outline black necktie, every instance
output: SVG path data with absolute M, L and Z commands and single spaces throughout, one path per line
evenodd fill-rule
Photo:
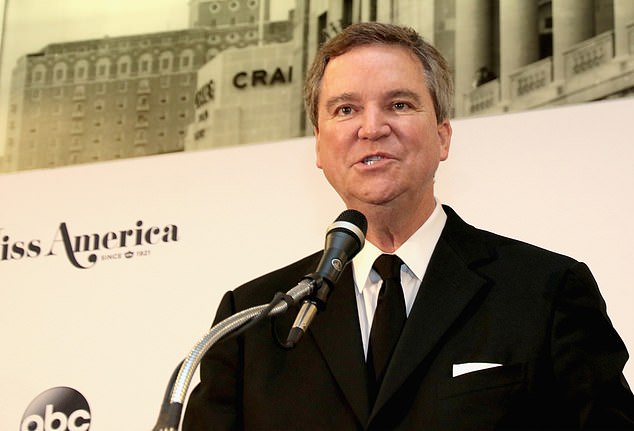
M 373 267 L 379 274 L 383 281 L 379 293 L 377 305 L 371 328 L 367 363 L 370 378 L 371 400 L 375 397 L 394 349 L 406 320 L 405 302 L 400 279 L 400 268 L 403 263 L 401 259 L 394 255 L 382 254 L 375 262 Z

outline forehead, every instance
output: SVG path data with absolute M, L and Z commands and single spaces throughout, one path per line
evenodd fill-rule
M 376 44 L 355 47 L 340 55 L 331 59 L 326 66 L 320 85 L 320 93 L 331 93 L 355 91 L 370 92 L 393 87 L 405 87 L 422 92 L 426 91 L 425 77 L 423 67 L 419 59 L 408 49 L 398 45 Z

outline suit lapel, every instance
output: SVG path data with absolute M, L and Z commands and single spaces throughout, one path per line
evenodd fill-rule
M 337 285 L 331 294 L 325 311 L 316 317 L 309 330 L 328 365 L 333 375 L 361 424 L 366 424 L 369 414 L 369 406 L 365 362 L 360 332 L 352 272 L 349 265 L 344 271 Z
M 487 281 L 469 268 L 468 264 L 489 256 L 482 243 L 467 241 L 468 246 L 464 246 L 463 238 L 454 243 L 455 234 L 477 232 L 458 218 L 453 211 L 449 210 L 447 224 L 435 249 L 411 311 L 390 363 L 371 415 L 370 420 L 375 416 L 390 398 L 402 385 L 415 369 L 421 364 L 451 327 L 474 297 L 485 285 Z M 456 246 L 463 248 L 456 251 Z

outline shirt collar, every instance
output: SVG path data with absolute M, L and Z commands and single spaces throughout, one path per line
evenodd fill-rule
M 432 254 L 444 227 L 447 217 L 441 205 L 437 202 L 435 208 L 430 216 L 421 227 L 394 252 L 401 258 L 416 278 L 422 280 Z M 365 245 L 359 253 L 352 260 L 353 272 L 356 288 L 360 294 L 362 292 L 370 275 L 373 263 L 383 252 L 371 242 L 366 240 Z

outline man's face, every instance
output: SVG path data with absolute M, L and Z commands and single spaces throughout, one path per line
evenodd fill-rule
M 366 45 L 358 47 L 330 60 L 326 67 L 321 84 L 318 106 L 318 125 L 315 129 L 317 165 L 349 208 L 361 208 L 365 205 L 385 205 L 411 202 L 418 205 L 426 199 L 433 201 L 433 178 L 440 161 L 447 159 L 452 128 L 447 120 L 438 125 L 431 95 L 426 86 L 422 66 L 416 57 L 404 48 L 394 45 Z

